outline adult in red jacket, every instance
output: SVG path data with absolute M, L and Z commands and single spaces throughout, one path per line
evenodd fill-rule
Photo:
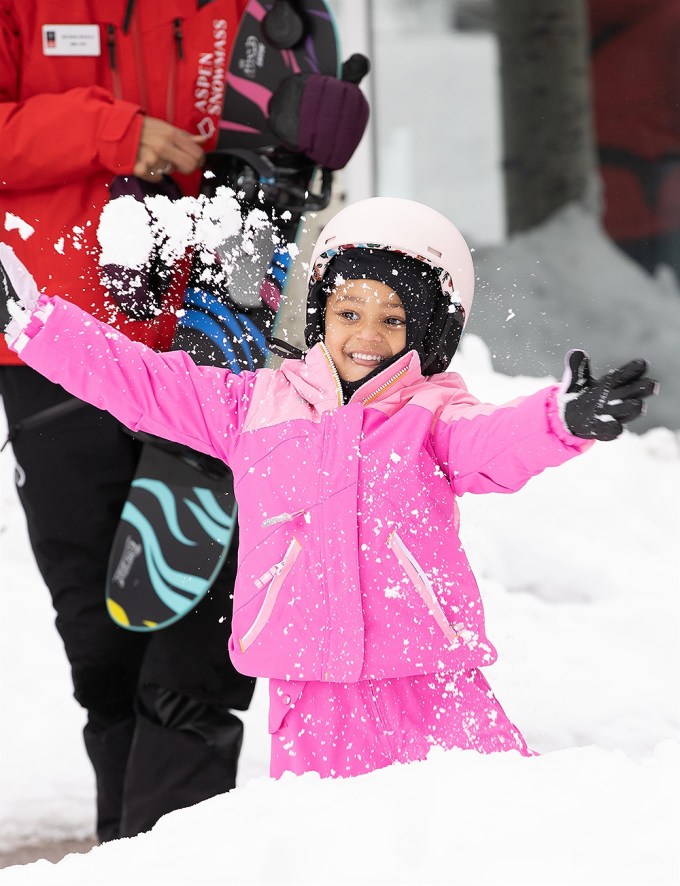
M 48 0 L 0 0 L 0 235 L 32 271 L 41 287 L 66 293 L 70 299 L 155 349 L 167 349 L 172 338 L 177 287 L 170 291 L 158 320 L 135 322 L 118 312 L 99 281 L 96 226 L 114 176 L 133 173 L 152 182 L 169 171 L 186 194 L 196 193 L 205 149 L 215 143 L 230 44 L 246 0 L 166 0 L 162 3 L 126 0 L 77 0 L 57 6 Z M 86 708 L 85 744 L 96 774 L 99 840 L 132 835 L 151 827 L 162 814 L 234 787 L 243 724 L 231 711 L 249 707 L 254 682 L 236 673 L 228 662 L 228 591 L 233 582 L 234 562 L 229 562 L 212 594 L 184 620 L 152 637 L 122 631 L 110 621 L 102 601 L 109 548 L 138 458 L 138 445 L 105 415 L 87 406 L 48 413 L 42 412 L 67 400 L 66 393 L 21 365 L 0 340 L 0 386 L 10 428 L 21 428 L 13 441 L 20 494 L 36 559 L 52 596 L 57 623 L 72 669 L 75 697 Z M 45 420 L 33 426 L 27 419 L 39 412 Z
M 634 259 L 651 272 L 660 264 L 672 266 L 680 280 L 680 104 L 677 99 L 680 82 L 680 4 L 675 0 L 588 0 L 592 46 L 591 66 L 593 80 L 595 124 L 604 196 L 604 225 L 613 240 Z

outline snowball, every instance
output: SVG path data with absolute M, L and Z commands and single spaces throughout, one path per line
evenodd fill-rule
M 17 230 L 23 240 L 27 240 L 36 230 L 29 224 L 18 216 L 10 212 L 6 212 L 5 217 L 5 230 L 8 231 Z
M 125 195 L 109 202 L 104 206 L 97 231 L 97 235 L 101 248 L 99 265 L 115 264 L 131 268 L 140 269 L 147 263 L 153 249 L 154 242 L 148 213 L 144 205 L 131 196 Z

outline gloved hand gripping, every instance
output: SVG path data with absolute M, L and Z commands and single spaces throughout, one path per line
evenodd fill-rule
M 40 295 L 35 281 L 26 268 L 16 256 L 12 248 L 0 242 L 0 332 L 5 333 L 8 343 L 12 343 L 28 324 L 31 314 L 39 299 Z

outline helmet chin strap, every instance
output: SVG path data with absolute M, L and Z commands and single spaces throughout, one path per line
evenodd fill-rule
M 277 356 L 287 359 L 302 359 L 306 352 L 287 342 L 269 335 L 266 340 L 269 351 Z
M 434 373 L 428 373 L 428 369 L 443 358 L 450 362 L 458 346 L 462 332 L 463 326 L 459 313 L 454 313 L 448 315 L 443 328 L 437 340 L 421 366 L 422 375 L 435 374 L 439 371 L 446 371 L 436 368 Z M 457 337 L 455 333 L 457 327 Z

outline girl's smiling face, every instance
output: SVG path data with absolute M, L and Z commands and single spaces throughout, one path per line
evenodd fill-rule
M 356 279 L 343 282 L 333 290 L 326 303 L 324 341 L 342 380 L 348 382 L 360 381 L 383 362 L 402 351 L 406 345 L 406 314 L 398 296 L 388 285 L 374 280 Z

